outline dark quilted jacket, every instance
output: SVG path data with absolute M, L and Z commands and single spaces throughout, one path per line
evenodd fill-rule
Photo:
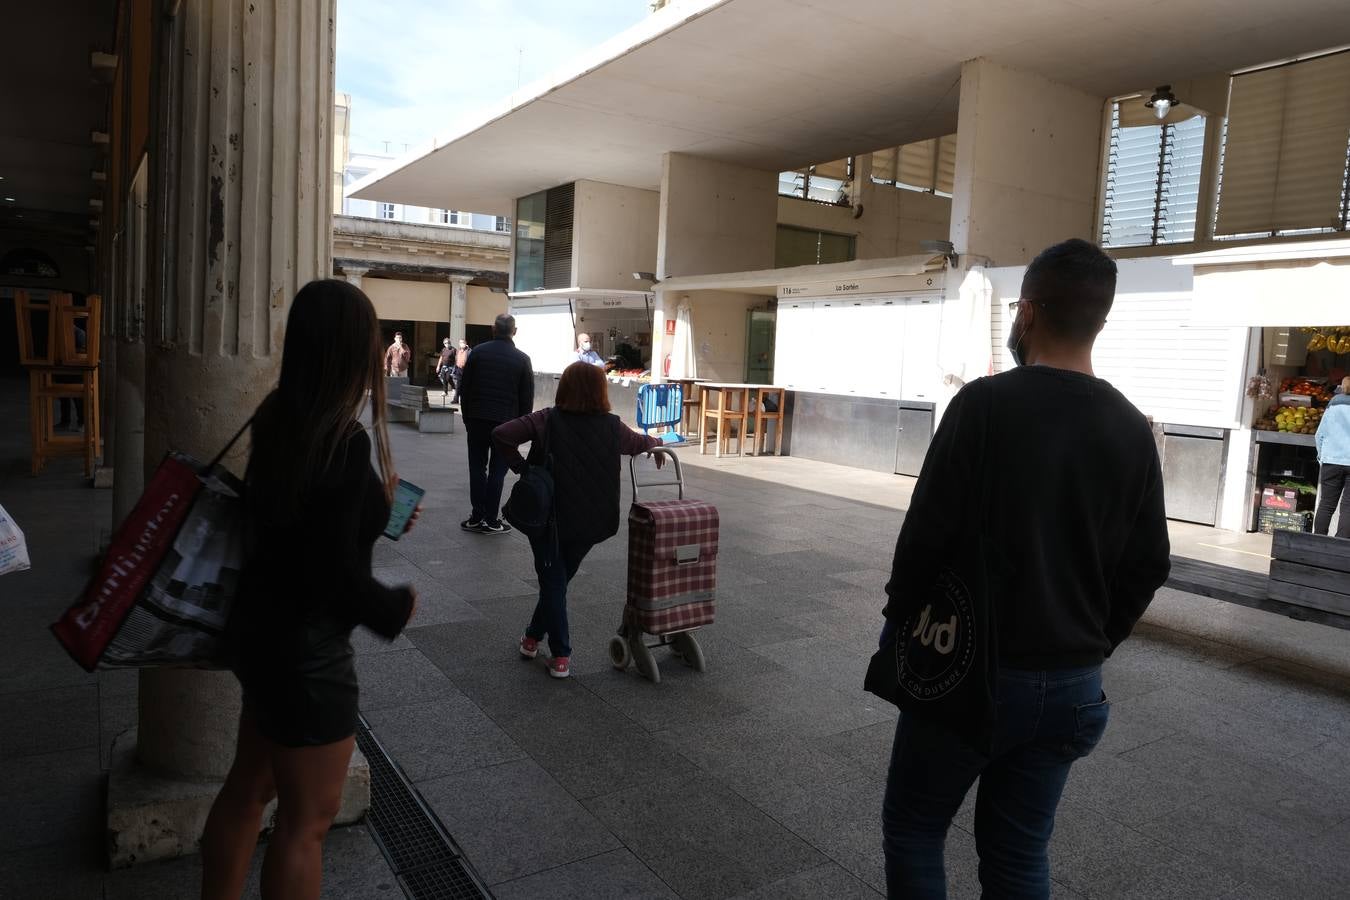
M 569 542 L 597 543 L 617 534 L 620 522 L 620 433 L 626 429 L 617 416 L 609 413 L 586 414 L 565 412 L 553 408 L 550 412 L 548 445 L 553 464 L 552 472 L 555 484 L 554 504 L 559 536 Z M 533 465 L 542 462 L 539 451 L 543 442 L 535 442 L 531 448 L 529 463 Z
M 461 377 L 460 394 L 462 418 L 501 423 L 532 412 L 534 390 L 532 365 L 528 355 L 517 349 L 511 339 L 495 339 L 479 345 L 470 352 Z

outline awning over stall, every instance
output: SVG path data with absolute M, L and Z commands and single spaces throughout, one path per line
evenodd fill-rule
M 1350 321 L 1350 240 L 1236 248 L 1177 257 L 1174 264 L 1194 266 L 1194 280 L 1192 316 L 1194 324 L 1251 327 L 1337 325 Z

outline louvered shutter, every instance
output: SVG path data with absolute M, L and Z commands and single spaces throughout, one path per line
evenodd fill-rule
M 543 286 L 546 290 L 571 287 L 574 207 L 574 184 L 567 184 L 547 191 L 546 202 L 544 246 L 544 265 Z
M 1188 242 L 1194 239 L 1199 196 L 1199 183 L 1204 154 L 1205 119 L 1198 115 L 1184 121 L 1169 125 L 1164 130 L 1161 200 L 1154 239 L 1158 243 Z
M 1162 139 L 1162 127 L 1155 126 L 1120 127 L 1119 104 L 1114 111 L 1103 208 L 1102 242 L 1105 246 L 1116 247 L 1148 245 L 1152 243 L 1155 219 L 1158 206 L 1158 186 Z
M 1341 226 L 1343 187 L 1350 130 L 1350 51 L 1299 63 L 1236 76 L 1232 81 L 1217 228 L 1219 234 L 1228 235 Z

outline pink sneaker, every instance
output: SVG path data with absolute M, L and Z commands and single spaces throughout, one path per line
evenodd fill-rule
M 550 676 L 554 678 L 566 678 L 570 676 L 570 657 L 554 657 L 549 662 L 548 667 Z
M 528 636 L 528 634 L 521 637 L 519 645 L 519 652 L 522 657 L 529 659 L 534 659 L 537 654 L 539 641 Z

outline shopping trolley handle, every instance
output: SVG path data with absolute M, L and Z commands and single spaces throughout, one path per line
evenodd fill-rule
M 634 500 L 639 498 L 640 489 L 645 488 L 672 486 L 679 487 L 679 499 L 683 500 L 685 484 L 680 461 L 678 455 L 671 449 L 665 446 L 659 446 L 651 449 L 648 453 L 653 456 L 663 455 L 668 456 L 673 464 L 675 480 L 639 482 L 636 469 L 637 456 L 630 456 L 630 476 L 632 484 Z

